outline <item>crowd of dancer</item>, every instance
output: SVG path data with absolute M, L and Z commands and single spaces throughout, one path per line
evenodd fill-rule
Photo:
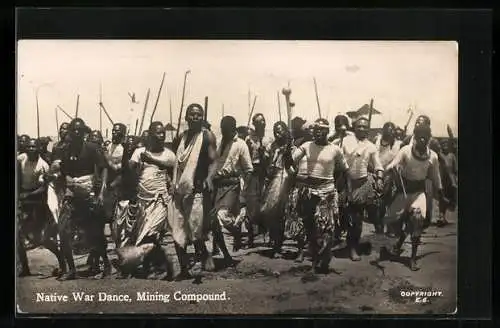
M 351 123 L 345 115 L 337 115 L 331 130 L 329 121 L 321 118 L 310 124 L 296 116 L 289 127 L 282 120 L 273 124 L 273 136 L 266 135 L 266 121 L 263 113 L 252 116 L 253 128 L 238 127 L 234 116 L 224 116 L 220 123 L 221 139 L 217 141 L 209 123 L 204 120 L 204 109 L 197 103 L 187 106 L 185 117 L 188 128 L 170 143 L 165 144 L 166 132 L 164 124 L 154 121 L 140 137 L 127 134 L 126 126 L 118 122 L 113 125 L 111 141 L 105 143 L 99 130 L 92 131 L 80 117 L 60 125 L 58 142 L 47 152 L 48 138 L 34 138 L 24 135 L 18 137 L 18 232 L 17 245 L 21 276 L 30 274 L 25 242 L 48 248 L 57 258 L 59 266 L 53 273 L 60 281 L 78 278 L 74 258 L 76 237 L 83 236 L 88 253 L 88 273 L 102 278 L 111 276 L 112 266 L 108 257 L 105 225 L 109 223 L 117 252 L 124 249 L 137 249 L 148 252 L 132 270 L 120 270 L 119 277 L 127 277 L 141 271 L 157 274 L 167 279 L 185 279 L 190 277 L 193 264 L 187 252 L 188 245 L 195 246 L 194 264 L 207 271 L 215 270 L 213 256 L 222 253 L 224 265 L 231 266 L 235 263 L 225 241 L 224 230 L 234 238 L 232 253 L 244 247 L 253 248 L 257 233 L 268 233 L 274 259 L 281 257 L 284 240 L 295 240 L 297 244 L 296 262 L 303 262 L 306 254 L 311 258 L 313 272 L 327 273 L 332 257 L 332 248 L 345 240 L 351 261 L 360 261 L 359 250 L 363 221 L 373 223 L 376 234 L 389 234 L 396 243 L 387 249 L 391 255 L 399 256 L 404 242 L 409 235 L 411 242 L 410 270 L 418 270 L 416 254 L 423 230 L 431 224 L 433 198 L 439 201 L 438 226 L 446 224 L 446 211 L 455 209 L 457 181 L 456 144 L 451 138 L 440 143 L 432 137 L 430 119 L 426 116 L 418 116 L 411 136 L 391 122 L 384 124 L 381 134 L 371 141 L 369 120 L 362 116 Z M 173 240 L 181 272 L 172 278 L 162 243 L 168 232 Z M 243 246 L 242 225 L 246 227 L 248 238 Z M 212 252 L 206 247 L 211 235 Z

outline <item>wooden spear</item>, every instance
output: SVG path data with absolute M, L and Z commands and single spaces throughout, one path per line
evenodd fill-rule
M 368 127 L 371 128 L 371 122 L 373 110 L 373 99 L 371 99 L 370 102 L 369 116 L 368 119 Z
M 37 137 L 40 138 L 40 127 L 39 112 L 39 108 L 38 95 L 38 91 L 36 94 L 36 111 L 37 127 Z
M 75 114 L 75 118 L 78 118 L 79 104 L 79 93 L 77 96 L 76 109 Z
M 277 98 L 278 106 L 279 118 L 280 122 L 282 120 L 281 111 L 281 106 L 280 102 L 279 91 L 277 91 Z
M 177 129 L 176 136 L 175 140 L 176 139 L 179 137 L 180 131 L 180 127 L 182 116 L 183 109 L 184 103 L 185 94 L 185 90 L 187 78 L 187 76 L 190 72 L 190 70 L 189 70 L 185 72 L 183 88 L 181 103 L 178 119 Z
M 409 111 L 410 113 L 407 121 L 405 125 L 403 130 L 405 134 L 406 135 L 408 127 L 409 124 L 414 114 L 414 112 L 412 108 L 410 106 Z
M 114 125 L 114 123 L 106 109 L 103 104 L 104 103 L 101 103 L 99 104 L 102 109 L 107 117 L 109 121 L 112 124 L 110 125 Z
M 143 127 L 144 120 L 146 111 L 149 98 L 150 93 L 150 89 L 148 87 L 148 89 L 144 106 L 142 114 L 142 116 L 139 129 L 139 135 L 141 135 Z
M 63 108 L 58 105 L 57 104 L 57 108 L 61 111 L 71 120 L 74 118 L 66 112 Z
M 248 93 L 248 113 L 250 113 L 251 109 L 251 93 L 249 88 Z
M 173 119 L 172 108 L 172 104 L 171 97 L 169 97 L 169 108 L 170 124 L 173 128 Z M 173 130 L 169 131 L 171 132 L 171 141 L 173 142 L 174 137 Z
M 224 104 L 222 104 L 222 117 L 226 116 L 225 115 Z
M 134 135 L 137 136 L 138 123 L 138 119 L 136 119 L 135 124 L 135 126 Z
M 205 122 L 207 121 L 208 113 L 208 96 L 205 96 L 204 101 L 204 118 Z
M 102 109 L 100 105 L 99 107 L 99 130 L 101 133 L 102 135 Z M 99 104 L 102 104 L 102 83 L 100 83 L 99 96 Z
M 316 99 L 318 110 L 319 118 L 322 118 L 321 110 L 320 105 L 318 92 L 317 87 L 316 79 L 314 78 L 313 78 L 315 90 Z
M 250 111 L 248 120 L 247 125 L 248 128 L 250 125 L 251 120 L 252 116 L 254 110 L 257 97 L 257 95 L 255 95 L 254 98 L 254 100 Z
M 166 73 L 164 71 L 162 78 L 159 89 L 156 100 L 153 110 L 150 120 L 150 123 L 153 122 L 154 117 L 157 107 L 161 93 Z
M 60 135 L 59 134 L 59 125 L 58 114 L 58 110 L 57 108 L 53 109 L 55 110 L 56 128 L 56 133 L 57 131 L 56 136 Z

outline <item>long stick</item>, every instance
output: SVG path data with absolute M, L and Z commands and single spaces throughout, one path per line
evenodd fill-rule
M 406 133 L 408 128 L 408 126 L 414 114 L 413 111 L 411 111 L 408 119 L 404 127 L 404 131 L 406 135 Z
M 135 126 L 134 135 L 137 136 L 138 123 L 138 119 L 136 119 L 135 124 Z
M 110 125 L 114 125 L 114 123 L 106 109 L 103 104 L 104 103 L 101 103 L 99 104 L 102 109 L 107 117 L 109 121 L 112 124 Z
M 56 136 L 60 135 L 59 134 L 59 125 L 58 112 L 57 108 L 55 108 L 55 112 L 56 126 L 56 133 L 57 131 Z
M 183 107 L 184 105 L 185 91 L 187 76 L 190 72 L 190 70 L 189 70 L 185 72 L 183 88 L 181 103 L 178 119 L 177 129 L 176 136 L 176 140 L 179 136 L 180 132 L 180 126 L 182 117 Z
M 370 103 L 370 107 L 368 121 L 368 125 L 370 129 L 371 126 L 371 122 L 373 110 L 373 99 L 371 99 Z
M 36 93 L 36 111 L 37 127 L 37 137 L 40 138 L 40 129 L 39 112 L 39 106 L 38 97 L 38 93 Z
M 161 93 L 161 92 L 163 85 L 166 73 L 164 71 L 161 82 L 157 96 L 156 100 L 151 117 L 150 122 L 153 122 L 153 120 L 157 107 Z
M 61 111 L 71 120 L 74 118 L 66 112 L 63 108 L 58 105 L 57 104 L 57 108 Z
M 208 96 L 205 96 L 204 101 L 204 120 L 207 121 L 208 113 Z
M 247 124 L 248 128 L 250 126 L 251 118 L 254 110 L 257 97 L 258 96 L 254 96 L 254 99 L 250 112 Z
M 319 118 L 322 118 L 321 110 L 320 105 L 318 92 L 317 87 L 316 79 L 314 78 L 313 78 L 315 90 L 316 99 L 318 110 Z
M 99 130 L 101 133 L 102 135 L 102 109 L 100 105 L 99 107 Z M 102 83 L 100 83 L 99 98 L 99 104 L 102 104 Z
M 225 115 L 224 104 L 222 104 L 222 117 L 226 116 Z
M 148 102 L 150 93 L 150 89 L 148 87 L 148 89 L 144 106 L 142 114 L 142 116 L 139 129 L 139 135 L 141 135 L 143 127 L 144 120 Z
M 278 110 L 279 114 L 279 118 L 280 122 L 282 120 L 281 111 L 281 106 L 280 101 L 279 92 L 278 90 L 277 94 Z
M 173 119 L 172 108 L 172 104 L 171 97 L 169 97 L 169 108 L 170 120 L 170 124 L 173 128 Z M 171 132 L 171 141 L 173 142 L 174 137 L 173 130 L 169 131 Z
M 108 128 L 106 128 L 105 138 L 108 139 Z
M 248 93 L 248 113 L 250 113 L 251 109 L 251 93 L 249 88 Z
M 77 96 L 76 109 L 75 114 L 75 118 L 78 118 L 79 104 L 79 93 Z

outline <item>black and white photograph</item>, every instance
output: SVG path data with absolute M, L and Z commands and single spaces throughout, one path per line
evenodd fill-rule
M 453 315 L 457 310 L 458 153 L 458 112 L 459 44 L 453 41 L 127 40 L 22 40 L 17 41 L 16 76 L 16 308 L 18 314 L 299 315 L 310 314 L 333 315 Z

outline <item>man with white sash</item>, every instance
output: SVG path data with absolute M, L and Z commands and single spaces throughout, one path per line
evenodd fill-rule
M 210 224 L 208 214 L 212 207 L 211 193 L 213 189 L 211 177 L 213 173 L 213 166 L 216 155 L 216 140 L 214 134 L 205 127 L 203 119 L 204 111 L 201 105 L 194 103 L 187 107 L 185 118 L 188 125 L 188 130 L 182 133 L 174 143 L 173 147 L 176 152 L 176 161 L 173 174 L 174 195 L 173 199 L 172 216 L 173 225 L 182 229 L 173 229 L 173 238 L 175 242 L 181 268 L 181 273 L 177 279 L 183 279 L 189 277 L 186 249 L 188 245 L 193 244 L 195 249 L 196 261 L 201 263 L 203 269 L 210 271 L 214 269 L 213 260 L 206 247 L 207 236 L 210 229 Z

